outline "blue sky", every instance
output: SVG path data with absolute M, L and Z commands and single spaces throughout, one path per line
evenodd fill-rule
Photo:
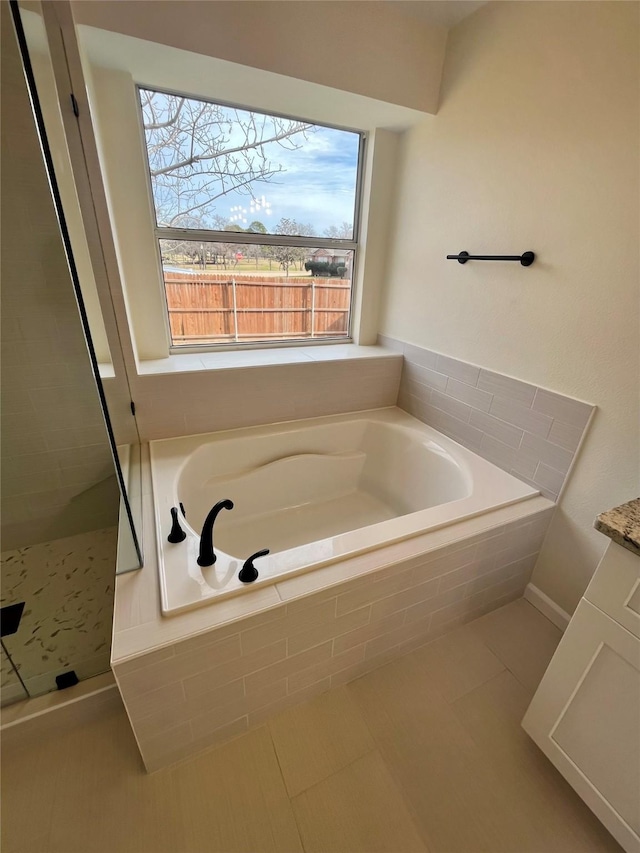
M 271 164 L 282 169 L 278 174 L 267 181 L 255 181 L 243 190 L 230 192 L 216 200 L 211 213 L 232 220 L 245 227 L 255 220 L 261 220 L 269 231 L 273 231 L 280 219 L 284 217 L 311 225 L 315 235 L 322 235 L 329 226 L 353 222 L 359 142 L 359 134 L 316 125 L 304 137 L 301 132 L 292 137 L 298 147 L 293 149 L 277 142 L 271 142 L 262 147 Z M 218 119 L 224 118 L 227 147 L 241 143 L 243 135 L 235 116 L 245 122 L 251 113 L 213 105 Z M 175 97 L 154 93 L 156 121 L 165 119 L 175 111 Z M 180 140 L 179 154 L 173 153 L 170 148 L 160 152 L 163 166 L 183 156 L 191 147 L 191 134 L 186 129 Z M 179 119 L 187 125 L 189 116 L 202 108 L 202 102 L 188 99 Z M 258 122 L 265 122 L 264 136 L 272 136 L 274 129 L 273 120 L 254 113 Z M 147 132 L 147 140 L 157 142 L 166 130 L 153 136 L 154 132 Z M 203 176 L 188 179 L 196 187 Z M 257 209 L 251 209 L 252 195 L 258 200 Z M 189 205 L 183 200 L 181 210 Z M 170 190 L 165 199 L 173 197 Z M 205 196 L 196 196 L 198 202 Z M 203 139 L 208 131 L 204 129 Z
M 271 215 L 252 214 L 249 208 L 249 199 L 245 194 L 231 193 L 219 201 L 220 215 L 227 215 L 233 206 L 240 205 L 249 211 L 246 215 L 262 220 L 269 230 L 282 216 L 313 225 L 315 233 L 320 235 L 331 225 L 339 226 L 344 221 L 353 223 L 359 140 L 357 134 L 317 126 L 305 141 L 300 134 L 302 147 L 291 152 L 274 143 L 264 146 L 268 158 L 283 167 L 284 171 L 267 182 L 254 183 L 254 192 L 271 204 Z

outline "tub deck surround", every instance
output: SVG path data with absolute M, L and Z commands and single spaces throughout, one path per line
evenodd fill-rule
M 604 534 L 623 547 L 640 556 L 640 498 L 638 498 L 600 514 L 596 519 L 594 525 L 595 529 Z
M 532 485 L 551 500 L 557 501 L 569 475 L 596 408 L 592 405 L 504 375 L 380 334 L 378 343 L 403 355 L 404 359 L 398 402 L 398 406 L 523 481 Z
M 479 615 L 521 596 L 534 566 L 554 506 L 541 497 L 495 512 L 499 513 L 536 504 L 535 511 L 430 552 L 396 562 L 372 572 L 364 554 L 349 561 L 361 574 L 331 584 L 331 575 L 313 592 L 321 572 L 335 572 L 341 563 L 284 581 L 275 587 L 281 604 L 127 660 L 113 663 L 114 672 L 147 769 L 153 771 L 258 725 L 279 711 L 353 679 Z M 237 598 L 181 615 L 177 620 L 212 612 Z
M 555 507 L 543 497 L 535 497 L 317 569 L 235 597 L 167 618 L 161 616 L 157 553 L 150 542 L 143 571 L 117 576 L 112 667 L 147 769 L 151 771 L 195 754 L 264 721 L 277 712 L 358 676 L 476 616 L 522 595 Z M 144 448 L 143 508 L 145 536 L 155 536 L 148 446 Z
M 163 614 L 171 615 L 233 595 L 251 595 L 257 589 L 284 578 L 499 507 L 535 496 L 538 492 L 396 408 L 152 442 L 151 455 Z M 213 504 L 228 497 L 234 502 L 234 510 L 219 515 L 213 532 L 217 559 L 214 565 L 203 569 L 197 563 L 200 529 Z M 243 562 L 250 554 L 268 547 L 272 553 L 256 561 L 259 578 L 249 588 L 237 578 Z M 187 519 L 180 518 L 188 538 L 173 545 L 166 541 L 172 525 L 171 508 L 184 505 Z

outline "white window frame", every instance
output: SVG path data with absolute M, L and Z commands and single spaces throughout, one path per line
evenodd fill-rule
M 359 239 L 363 199 L 367 136 L 365 131 L 321 122 L 235 103 L 219 100 L 161 87 L 135 83 L 136 99 L 143 152 L 153 231 L 156 247 L 169 344 L 170 355 L 204 352 L 344 344 L 352 342 L 355 301 L 357 264 L 359 259 Z M 359 137 L 352 240 L 212 230 L 206 229 L 189 229 L 158 226 L 151 177 L 140 94 L 140 89 L 186 98 L 233 109 L 238 109 L 272 117 L 297 121 L 305 121 L 316 126 L 353 133 Z M 317 338 L 307 337 L 250 341 L 226 341 L 218 343 L 174 345 L 169 322 L 169 312 L 161 256 L 160 243 L 161 239 L 195 242 L 223 242 L 228 244 L 278 246 L 291 246 L 297 248 L 323 248 L 353 251 L 347 335 Z

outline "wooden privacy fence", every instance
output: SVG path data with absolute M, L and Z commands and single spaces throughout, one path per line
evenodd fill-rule
M 242 274 L 234 275 L 215 273 L 192 274 L 165 272 L 165 284 L 172 339 L 174 344 L 304 338 L 347 336 L 350 304 L 351 281 L 345 279 L 304 276 L 281 279 Z

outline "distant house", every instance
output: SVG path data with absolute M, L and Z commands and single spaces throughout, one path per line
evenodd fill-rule
M 352 257 L 352 252 L 349 250 L 341 250 L 339 249 L 331 250 L 324 248 L 320 248 L 311 253 L 309 259 L 314 262 L 322 262 L 327 263 L 342 264 L 348 269 L 350 268 Z

